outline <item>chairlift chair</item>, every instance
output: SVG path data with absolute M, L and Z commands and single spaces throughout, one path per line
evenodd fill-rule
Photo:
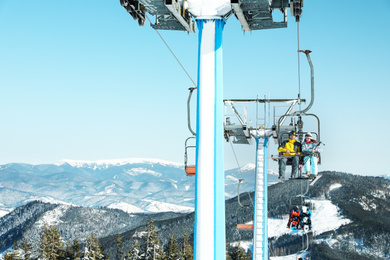
M 196 149 L 196 146 L 194 145 L 188 145 L 188 141 L 191 139 L 196 139 L 196 137 L 192 136 L 190 137 L 188 137 L 185 142 L 185 147 L 184 160 L 184 164 L 185 168 L 186 176 L 195 176 L 196 171 L 196 167 L 195 164 L 189 164 L 188 161 L 188 149 Z
M 244 208 L 244 210 L 250 207 L 252 205 L 245 205 L 241 203 L 240 196 L 240 185 L 243 180 L 244 182 L 244 179 L 239 179 L 238 182 L 239 180 L 237 191 L 238 194 L 237 199 L 238 203 L 243 210 Z M 253 230 L 253 224 L 241 224 L 237 223 L 236 227 L 237 227 L 238 230 Z M 236 212 L 236 216 L 237 214 L 238 209 Z M 238 222 L 238 217 L 237 216 L 237 220 Z

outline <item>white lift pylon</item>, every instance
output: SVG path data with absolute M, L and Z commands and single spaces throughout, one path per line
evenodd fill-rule
M 255 184 L 254 218 L 253 233 L 253 254 L 252 259 L 257 260 L 268 260 L 268 176 L 267 178 L 268 168 L 267 158 L 268 150 L 268 144 L 269 138 L 272 133 L 271 130 L 260 129 L 258 130 L 252 130 L 251 133 L 256 141 L 256 151 Z

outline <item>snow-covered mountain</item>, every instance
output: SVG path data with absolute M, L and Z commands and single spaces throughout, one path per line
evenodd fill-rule
M 5 164 L 0 166 L 0 216 L 3 216 L 15 208 L 31 201 L 38 200 L 49 202 L 59 202 L 95 208 L 100 207 L 115 208 L 130 212 L 160 212 L 164 211 L 189 212 L 194 210 L 194 198 L 195 182 L 194 178 L 185 176 L 183 164 L 156 159 L 146 159 L 132 158 L 130 159 L 92 161 L 64 160 L 58 163 L 50 164 L 35 165 L 16 163 Z M 230 198 L 237 195 L 238 179 L 246 179 L 240 186 L 240 192 L 254 191 L 254 165 L 250 164 L 238 169 L 226 170 L 226 183 L 225 187 L 226 197 Z M 273 173 L 269 173 L 269 183 L 275 183 L 278 177 Z
M 296 259 L 303 254 L 310 254 L 311 259 L 389 259 L 390 235 L 390 181 L 384 178 L 359 176 L 336 172 L 321 172 L 319 177 L 311 183 L 303 180 L 293 180 L 268 186 L 268 230 L 270 259 Z M 31 202 L 16 209 L 0 219 L 0 252 L 9 248 L 14 242 L 26 236 L 29 241 L 38 241 L 44 223 L 57 225 L 65 241 L 77 237 L 82 242 L 90 232 L 97 234 L 106 253 L 115 252 L 116 234 L 121 234 L 124 245 L 128 248 L 144 228 L 149 214 L 130 214 L 117 209 L 80 207 L 69 205 Z M 248 205 L 243 209 L 237 202 L 237 196 L 226 200 L 226 239 L 229 246 L 235 245 L 239 242 L 243 246 L 251 250 L 253 234 L 251 230 L 237 230 L 236 224 L 252 223 L 253 219 L 253 192 L 243 192 L 240 196 L 241 205 Z M 186 228 L 192 236 L 194 231 L 194 213 L 179 213 L 168 212 L 153 214 L 162 244 L 166 245 L 172 233 L 176 234 L 176 239 L 182 239 Z M 312 215 L 312 230 L 306 238 L 303 231 L 293 232 L 286 228 L 289 213 L 293 205 L 302 205 L 302 203 L 311 205 Z M 239 177 L 233 174 L 227 175 L 230 180 Z M 301 202 L 299 194 L 305 194 L 305 201 Z M 148 190 L 154 190 L 155 186 L 149 186 Z M 307 250 L 303 242 L 310 244 Z M 122 206 L 119 201 L 117 207 Z

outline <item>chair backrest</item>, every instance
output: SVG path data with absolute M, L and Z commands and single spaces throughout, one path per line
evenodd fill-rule
M 187 166 L 185 167 L 186 175 L 187 176 L 195 176 L 196 171 L 196 167 L 194 166 Z

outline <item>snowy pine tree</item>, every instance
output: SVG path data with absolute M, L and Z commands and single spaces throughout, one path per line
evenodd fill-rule
M 4 259 L 13 260 L 11 259 L 26 260 L 33 259 L 31 255 L 33 254 L 33 248 L 31 244 L 28 241 L 26 237 L 26 230 L 23 238 L 19 243 L 15 242 L 12 249 L 12 250 L 6 252 L 4 256 Z
M 76 260 L 80 260 L 81 258 L 81 248 L 76 236 L 76 238 L 72 241 L 68 241 L 67 247 L 66 250 L 66 257 L 67 259 Z
M 180 252 L 180 259 L 185 260 L 193 260 L 193 250 L 191 245 L 189 241 L 190 239 L 187 229 L 186 227 L 185 231 L 183 241 L 181 245 Z
M 127 251 L 126 258 L 126 260 L 138 260 L 142 259 L 141 253 L 140 251 L 140 247 L 139 243 L 137 239 L 135 239 L 132 244 L 131 248 Z
M 92 233 L 88 238 L 87 236 L 86 245 L 84 249 L 84 255 L 82 259 L 85 260 L 100 260 L 104 259 L 103 251 L 98 240 L 96 236 Z
M 238 244 L 234 247 L 232 252 L 229 253 L 230 259 L 235 260 L 250 260 L 250 257 L 247 256 L 245 251 L 241 246 L 239 241 Z
M 116 247 L 116 258 L 114 259 L 123 259 L 122 246 L 122 240 L 119 234 L 117 234 Z
M 31 244 L 28 241 L 26 237 L 25 236 L 19 246 L 19 249 L 21 252 L 19 256 L 20 256 L 20 259 L 22 259 L 26 260 L 31 259 L 31 255 L 33 254 L 33 248 Z
M 55 226 L 49 226 L 45 224 L 41 235 L 39 252 L 40 250 L 40 258 L 46 260 L 54 260 L 61 259 L 64 257 L 65 253 L 63 243 L 61 238 L 59 232 L 58 228 Z
M 17 260 L 22 259 L 19 257 L 19 253 L 20 253 L 18 248 L 17 247 L 16 243 L 15 243 L 12 249 L 12 250 L 7 251 L 4 255 L 4 260 Z
M 175 234 L 173 233 L 170 238 L 168 242 L 167 249 L 167 259 L 170 260 L 178 260 L 180 259 L 180 255 L 177 244 L 177 241 L 175 237 Z
M 228 246 L 227 248 L 226 246 L 226 260 L 232 260 L 229 250 Z
M 164 259 L 165 256 L 163 248 L 160 245 L 159 237 L 158 236 L 155 225 L 154 225 L 152 217 L 151 216 L 147 224 L 147 229 L 145 233 L 144 240 L 144 242 L 143 259 L 148 260 L 157 260 Z

